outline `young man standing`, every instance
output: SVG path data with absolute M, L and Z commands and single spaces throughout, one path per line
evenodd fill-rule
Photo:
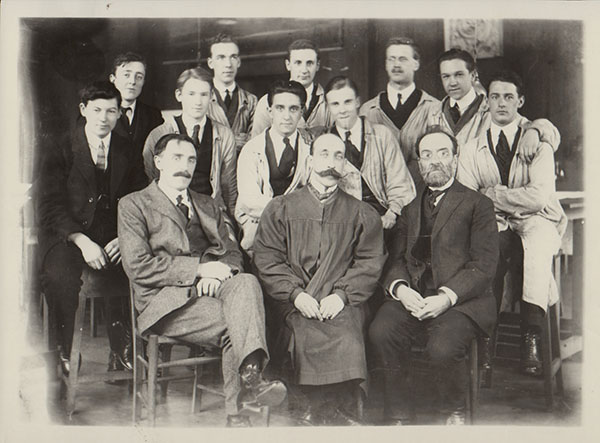
M 305 88 L 307 97 L 306 103 L 302 111 L 302 117 L 298 124 L 298 128 L 312 128 L 330 126 L 330 116 L 326 106 L 324 92 L 322 86 L 315 82 L 315 77 L 320 66 L 319 51 L 316 45 L 309 40 L 300 39 L 291 43 L 288 49 L 288 56 L 285 62 L 286 68 L 290 75 L 290 80 L 298 82 Z M 258 101 L 252 129 L 253 138 L 271 125 L 271 117 L 268 110 L 267 96 L 265 95 Z
M 233 216 L 237 197 L 235 137 L 231 130 L 226 126 L 212 119 L 207 115 L 210 104 L 213 88 L 212 77 L 207 71 L 201 68 L 194 68 L 182 72 L 177 80 L 175 96 L 182 107 L 182 114 L 169 119 L 150 133 L 145 143 L 143 154 L 144 165 L 147 176 L 152 180 L 157 179 L 159 175 L 154 162 L 154 152 L 157 141 L 164 135 L 171 133 L 187 134 L 193 140 L 198 154 L 196 165 L 190 186 L 193 191 L 211 196 Z
M 405 206 L 415 197 L 415 187 L 396 139 L 393 134 L 386 126 L 372 123 L 358 115 L 360 100 L 355 83 L 347 77 L 337 76 L 332 79 L 325 88 L 326 100 L 334 122 L 328 131 L 340 137 L 346 145 L 346 157 L 354 169 L 358 171 L 358 186 L 361 190 L 362 200 L 374 207 L 381 217 L 384 229 L 389 230 L 395 225 L 397 217 Z
M 504 278 L 509 262 L 516 263 L 517 281 L 522 280 L 522 298 L 520 311 L 522 330 L 521 362 L 523 372 L 534 375 L 542 373 L 541 350 L 541 331 L 547 307 L 558 301 L 558 291 L 551 272 L 553 255 L 558 251 L 567 220 L 555 193 L 554 157 L 550 144 L 540 142 L 533 159 L 529 164 L 517 155 L 523 134 L 522 128 L 529 122 L 517 112 L 524 102 L 524 97 L 521 79 L 514 73 L 509 71 L 493 74 L 489 87 L 489 105 L 492 122 L 488 130 L 462 148 L 459 157 L 458 180 L 468 187 L 484 194 L 492 200 L 495 206 L 500 242 L 500 258 L 493 289 L 500 309 L 504 285 Z
M 237 182 L 239 192 L 235 216 L 243 232 L 240 244 L 244 250 L 249 251 L 252 246 L 260 217 L 267 203 L 275 196 L 287 194 L 296 189 L 305 185 L 308 177 L 306 160 L 309 154 L 312 137 L 308 131 L 297 128 L 306 99 L 306 91 L 299 82 L 279 80 L 273 84 L 267 96 L 272 123 L 269 127 L 246 144 L 240 153 L 238 161 Z
M 211 119 L 229 127 L 235 134 L 237 154 L 249 139 L 258 97 L 239 86 L 236 82 L 236 76 L 241 64 L 238 43 L 227 34 L 219 34 L 210 41 L 210 55 L 207 61 L 208 67 L 213 70 L 214 75 L 213 80 L 214 87 L 209 108 L 208 114 Z
M 87 267 L 100 272 L 113 282 L 118 282 L 127 296 L 128 283 L 121 266 L 121 251 L 117 235 L 117 203 L 120 198 L 147 185 L 140 156 L 128 140 L 113 131 L 120 115 L 121 96 L 115 86 L 107 81 L 91 83 L 81 91 L 79 109 L 85 124 L 79 125 L 57 145 L 45 151 L 41 170 L 38 203 L 40 226 L 40 254 L 42 258 L 42 284 L 49 306 L 56 312 L 62 369 L 67 374 L 71 368 L 70 355 L 75 317 L 83 270 Z M 129 310 L 122 310 L 120 306 L 108 305 L 107 314 L 108 333 L 111 350 L 108 370 L 132 369 L 131 348 L 125 337 L 130 336 L 127 329 Z
M 371 123 L 382 124 L 392 131 L 395 139 L 399 141 L 404 158 L 411 173 L 413 180 L 417 181 L 421 179 L 418 169 L 415 142 L 426 130 L 431 114 L 439 107 L 439 101 L 426 92 L 416 87 L 414 77 L 420 66 L 420 55 L 417 47 L 412 39 L 404 37 L 392 37 L 387 41 L 385 53 L 385 67 L 388 77 L 388 84 L 386 90 L 381 92 L 375 97 L 363 104 L 360 110 L 360 115 L 366 117 Z
M 143 57 L 133 52 L 127 52 L 116 57 L 113 63 L 113 70 L 109 77 L 110 81 L 115 85 L 121 94 L 122 99 L 121 108 L 121 115 L 114 130 L 119 134 L 130 139 L 139 154 L 141 154 L 146 139 L 150 131 L 164 122 L 162 115 L 159 109 L 150 106 L 138 100 L 145 82 L 147 64 Z

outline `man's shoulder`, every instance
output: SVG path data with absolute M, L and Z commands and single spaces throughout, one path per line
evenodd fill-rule
M 258 101 L 258 99 L 256 95 L 249 91 L 239 86 L 238 85 L 239 91 L 244 100 L 247 100 L 250 106 L 255 106 Z
M 385 92 L 381 91 L 376 95 L 372 98 L 363 103 L 363 104 L 360 109 L 360 114 L 363 115 L 367 113 L 372 109 L 376 109 L 379 108 L 380 99 L 381 95 Z
M 127 208 L 132 206 L 141 207 L 147 206 L 149 203 L 151 206 L 152 194 L 151 189 L 154 185 L 154 181 L 144 188 L 138 191 L 132 192 L 120 198 L 118 205 L 120 211 Z

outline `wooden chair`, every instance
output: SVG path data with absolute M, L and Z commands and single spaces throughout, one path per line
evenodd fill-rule
M 201 409 L 202 392 L 208 392 L 224 398 L 223 392 L 201 383 L 201 379 L 204 366 L 221 362 L 222 358 L 219 349 L 218 354 L 210 354 L 203 348 L 175 339 L 153 333 L 142 335 L 137 327 L 137 314 L 135 308 L 133 290 L 130 290 L 131 303 L 132 333 L 134 340 L 133 403 L 133 421 L 135 425 L 141 421 L 142 407 L 145 406 L 148 412 L 148 417 L 151 426 L 155 426 L 156 418 L 157 388 L 160 383 L 162 397 L 166 398 L 169 381 L 177 380 L 193 379 L 191 410 L 192 414 Z M 187 358 L 171 360 L 172 348 L 176 345 L 185 346 L 193 350 Z M 270 412 L 268 406 L 254 407 L 247 405 L 245 410 L 262 415 L 266 425 L 269 426 Z M 194 367 L 193 374 L 170 375 L 170 367 Z M 143 392 L 143 385 L 146 385 L 146 393 Z

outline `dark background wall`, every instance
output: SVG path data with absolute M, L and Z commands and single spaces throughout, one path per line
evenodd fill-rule
M 237 78 L 239 83 L 260 97 L 274 78 L 287 77 L 284 62 L 286 45 L 298 38 L 312 38 L 321 48 L 321 69 L 317 77 L 322 84 L 338 73 L 348 74 L 358 83 L 362 98 L 366 100 L 384 88 L 387 80 L 384 68 L 384 43 L 390 36 L 410 36 L 420 45 L 421 65 L 416 84 L 438 98 L 444 96 L 437 70 L 436 58 L 444 49 L 444 24 L 442 19 L 389 19 L 234 19 L 88 19 L 30 18 L 21 21 L 22 44 L 19 71 L 21 82 L 22 173 L 25 181 L 34 181 L 36 153 L 52 139 L 70 129 L 77 115 L 78 91 L 89 81 L 108 77 L 114 55 L 130 50 L 143 54 L 148 59 L 148 73 L 141 99 L 162 109 L 178 109 L 174 96 L 174 82 L 180 72 L 199 63 L 206 68 L 207 40 L 218 32 L 228 32 L 239 39 L 243 63 Z M 582 23 L 577 21 L 535 20 L 504 20 L 504 57 L 478 61 L 481 81 L 486 85 L 486 77 L 498 67 L 512 67 L 524 78 L 527 99 L 521 113 L 530 118 L 547 117 L 558 127 L 562 136 L 562 143 L 557 154 L 558 188 L 562 190 L 583 190 L 583 123 Z

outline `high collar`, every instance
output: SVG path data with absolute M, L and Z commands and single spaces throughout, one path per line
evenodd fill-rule
M 404 104 L 406 101 L 412 94 L 416 90 L 416 86 L 414 82 L 406 88 L 399 90 L 392 82 L 388 82 L 387 88 L 388 100 L 392 106 L 392 107 L 396 108 L 397 102 L 398 94 L 401 94 L 401 104 Z
M 233 93 L 237 87 L 235 80 L 231 85 L 227 86 L 222 82 L 215 78 L 213 78 L 213 82 L 215 89 L 219 92 L 220 96 L 224 99 L 226 95 L 226 90 L 229 90 L 230 94 L 234 94 Z
M 494 143 L 494 149 L 497 142 L 501 130 L 504 134 L 508 142 L 509 146 L 512 146 L 517 132 L 519 129 L 519 120 L 518 115 L 512 122 L 504 126 L 500 126 L 496 124 L 492 121 L 490 126 L 491 136 L 492 143 Z
M 177 205 L 177 197 L 180 196 L 182 197 L 182 202 L 191 208 L 191 205 L 188 194 L 187 189 L 180 191 L 176 189 L 170 187 L 159 180 L 157 182 L 158 187 L 176 207 Z
M 93 147 L 93 149 L 98 149 L 102 141 L 103 144 L 107 153 L 110 145 L 111 138 L 112 132 L 109 132 L 104 138 L 100 138 L 96 135 L 91 133 L 91 132 L 86 124 L 84 129 L 87 141 L 89 146 Z
M 449 104 L 452 108 L 457 102 L 461 116 L 465 112 L 474 101 L 478 97 L 473 87 L 472 86 L 468 93 L 459 100 L 455 100 L 451 96 Z

